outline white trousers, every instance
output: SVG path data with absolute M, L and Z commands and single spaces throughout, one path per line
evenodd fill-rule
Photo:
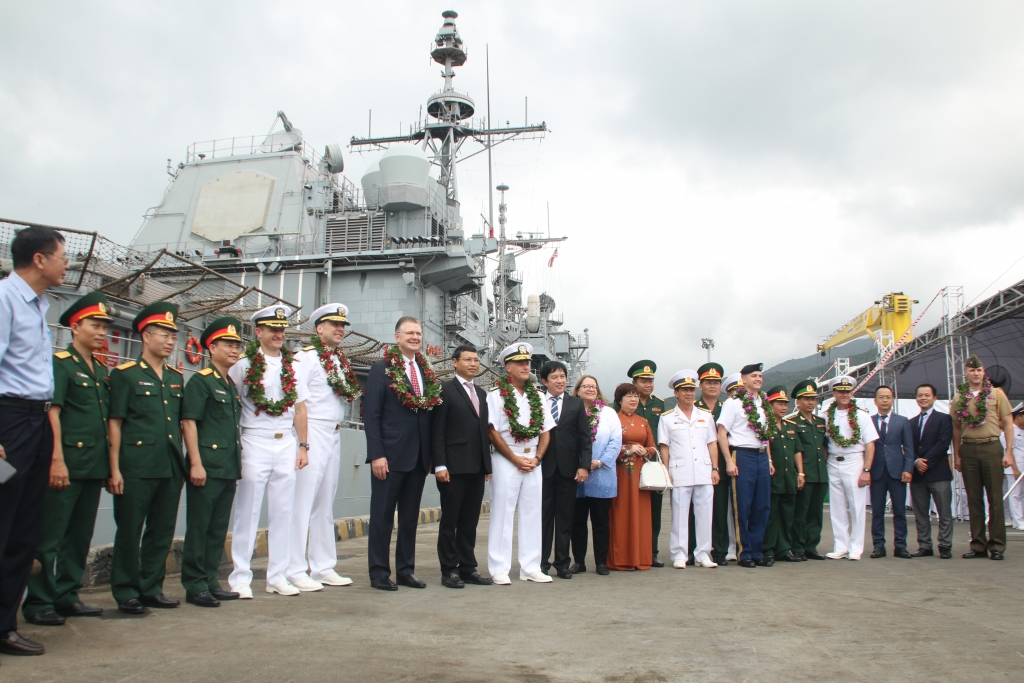
M 287 574 L 289 581 L 297 580 L 306 575 L 307 567 L 311 577 L 316 581 L 335 569 L 337 555 L 333 508 L 333 504 L 337 490 L 340 466 L 340 432 L 336 427 L 336 423 L 310 419 L 308 423 L 308 465 L 296 473 L 294 501 L 291 522 L 291 544 Z M 307 558 L 307 536 L 308 540 L 308 563 Z
M 268 499 L 268 523 L 269 527 L 267 581 L 268 585 L 285 580 L 289 557 L 291 516 L 295 490 L 297 442 L 292 432 L 285 432 L 284 438 L 278 439 L 242 434 L 242 478 L 238 484 L 234 504 L 234 516 L 232 532 L 232 559 L 234 568 L 229 578 L 229 586 L 250 584 L 253 576 L 250 565 L 258 528 L 260 513 L 265 491 Z
M 712 547 L 712 519 L 714 490 L 712 485 L 681 486 L 671 489 L 671 512 L 670 551 L 672 560 L 686 560 L 688 556 L 688 528 L 689 508 L 692 499 L 694 509 L 696 542 L 693 555 L 696 562 L 710 561 L 709 553 Z
M 527 474 L 521 472 L 502 455 L 495 452 L 492 456 L 492 476 L 490 482 L 491 509 L 488 536 L 488 569 L 491 576 L 509 574 L 512 561 L 513 523 L 518 503 L 518 554 L 521 575 L 528 575 L 540 571 L 542 539 L 542 493 L 543 477 L 540 466 Z
M 1018 527 L 1024 527 L 1024 481 L 1022 481 L 1010 494 L 1006 499 L 1004 505 L 1006 512 L 1006 520 L 1012 522 L 1013 526 Z M 1005 474 L 1005 480 L 1004 491 L 1009 489 L 1014 485 L 1016 478 L 1011 474 Z
M 844 553 L 858 557 L 863 554 L 865 533 L 866 509 L 869 487 L 859 487 L 858 481 L 863 469 L 863 456 L 859 454 L 845 456 L 845 461 L 839 462 L 832 458 L 828 458 L 827 465 L 829 481 L 829 498 L 830 514 L 834 538 L 834 553 Z

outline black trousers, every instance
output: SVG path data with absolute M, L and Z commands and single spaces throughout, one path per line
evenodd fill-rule
M 414 573 L 416 536 L 421 498 L 427 472 L 418 464 L 412 471 L 404 472 L 390 471 L 383 481 L 371 475 L 370 526 L 368 540 L 368 555 L 369 575 L 372 580 L 391 576 L 390 557 L 390 545 L 396 510 L 398 514 L 398 535 L 395 555 L 397 576 L 405 576 Z
M 545 571 L 553 564 L 556 569 L 567 570 L 570 563 L 570 547 L 572 536 L 578 483 L 572 477 L 564 477 L 557 471 L 551 476 L 543 479 L 542 498 L 542 545 L 541 568 Z M 554 562 L 550 562 L 552 545 L 554 543 Z
M 5 483 L 0 485 L 0 636 L 17 629 L 17 612 L 27 585 L 41 529 L 43 507 L 52 457 L 53 435 L 47 413 L 9 406 L 3 406 L 3 418 L 0 422 L 0 444 L 5 450 L 7 462 L 17 469 L 17 473 Z
M 606 565 L 610 538 L 609 514 L 612 498 L 605 498 L 580 497 L 576 499 L 572 537 L 572 551 L 575 562 L 585 566 L 588 543 L 588 532 L 587 523 L 589 518 L 593 531 L 594 557 L 596 565 Z
M 450 482 L 437 482 L 441 506 L 441 517 L 439 527 L 437 549 L 440 566 L 443 574 L 448 574 L 454 572 L 471 573 L 478 565 L 475 555 L 476 536 L 485 486 L 485 473 L 449 474 Z
M 884 519 L 886 494 L 891 499 L 893 512 L 894 548 L 907 548 L 908 524 L 906 514 L 906 498 L 907 484 L 902 482 L 900 478 L 890 476 L 887 470 L 883 470 L 882 477 L 878 480 L 872 480 L 870 484 L 870 499 L 872 507 L 872 535 L 874 548 L 885 547 L 885 528 Z

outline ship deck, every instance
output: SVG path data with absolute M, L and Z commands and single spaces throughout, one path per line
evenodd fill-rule
M 366 574 L 366 538 L 339 542 L 339 572 L 354 578 L 357 584 L 288 598 L 264 593 L 265 558 L 256 564 L 255 600 L 224 603 L 218 610 L 184 605 L 174 610 L 150 610 L 142 617 L 119 615 L 107 588 L 85 590 L 83 600 L 108 609 L 103 618 L 70 620 L 64 627 L 23 626 L 22 633 L 47 645 L 45 657 L 0 657 L 0 677 L 5 681 L 441 681 L 542 683 L 560 681 L 850 681 L 1019 680 L 1024 667 L 1024 611 L 1018 582 L 1024 566 L 1024 533 L 1010 530 L 1005 562 L 969 562 L 958 557 L 967 549 L 968 525 L 956 523 L 953 560 L 931 558 L 834 561 L 779 564 L 772 568 L 662 569 L 597 576 L 593 571 L 544 586 L 518 581 L 518 564 L 513 564 L 513 586 L 442 588 L 436 558 L 437 524 L 420 526 L 417 554 L 427 589 L 385 593 L 371 589 Z M 487 516 L 480 520 L 477 558 L 486 565 Z M 185 598 L 177 575 L 164 583 L 169 597 Z M 668 548 L 668 508 L 661 552 Z

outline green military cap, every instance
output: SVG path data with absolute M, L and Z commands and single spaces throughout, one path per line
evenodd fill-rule
M 99 291 L 93 291 L 81 297 L 67 308 L 59 318 L 60 325 L 67 327 L 86 318 L 91 318 L 98 321 L 108 322 L 112 321 L 109 312 L 107 298 L 105 294 Z
M 657 369 L 655 362 L 651 360 L 639 360 L 632 365 L 627 372 L 627 376 L 630 378 L 653 378 Z
M 143 309 L 133 320 L 133 329 L 140 334 L 148 325 L 155 325 L 176 331 L 177 329 L 175 322 L 178 316 L 178 307 L 174 304 L 162 301 L 151 304 Z
M 719 364 L 710 362 L 700 366 L 697 370 L 699 381 L 710 380 L 717 380 L 721 381 L 724 377 L 724 368 Z
M 787 394 L 786 389 L 783 385 L 775 385 L 766 392 L 767 402 L 784 401 L 788 402 L 789 398 Z
M 204 330 L 200 338 L 200 342 L 203 347 L 209 349 L 210 343 L 219 339 L 226 339 L 231 340 L 242 341 L 238 331 L 242 328 L 240 321 L 233 317 L 228 316 L 215 319 Z
M 808 379 L 797 384 L 793 389 L 792 394 L 794 398 L 800 398 L 804 396 L 817 396 L 817 386 L 815 381 Z
M 964 364 L 964 368 L 972 368 L 979 369 L 985 367 L 982 361 L 977 355 L 971 354 L 966 360 Z

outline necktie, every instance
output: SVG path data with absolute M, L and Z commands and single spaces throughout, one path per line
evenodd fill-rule
M 928 413 L 923 413 L 920 422 L 920 430 L 919 437 L 923 437 L 923 432 L 927 418 L 928 418 Z
M 884 442 L 887 432 L 887 417 L 881 417 L 880 420 L 880 437 Z
M 559 421 L 558 397 L 551 397 L 552 405 L 551 411 L 553 420 L 557 425 Z
M 410 361 L 408 367 L 408 372 L 411 384 L 411 387 L 414 395 L 418 396 L 421 394 L 418 379 L 418 373 L 414 361 Z
M 475 386 L 470 382 L 466 381 L 464 384 L 466 388 L 470 395 L 471 401 L 478 416 L 479 416 L 480 412 L 478 397 L 475 390 Z

